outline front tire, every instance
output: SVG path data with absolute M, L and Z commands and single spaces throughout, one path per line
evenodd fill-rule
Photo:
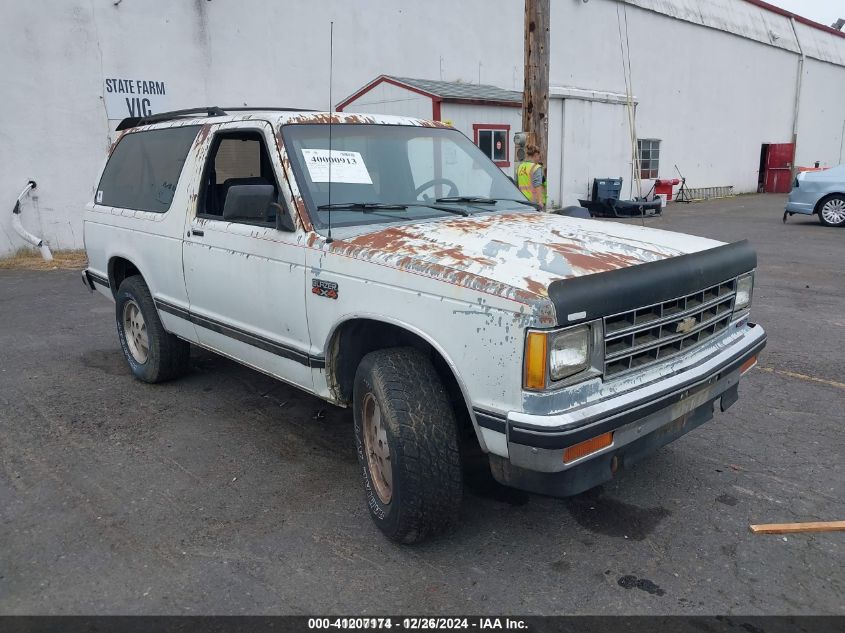
M 845 196 L 839 195 L 832 195 L 822 200 L 818 208 L 818 214 L 820 223 L 826 226 L 832 227 L 837 226 L 845 226 Z
M 462 497 L 462 473 L 456 420 L 445 389 L 430 360 L 421 351 L 411 348 L 394 348 L 372 352 L 363 358 L 356 372 L 353 391 L 354 427 L 357 452 L 371 518 L 389 539 L 402 543 L 415 543 L 446 530 L 457 521 Z
M 138 276 L 127 277 L 120 285 L 116 298 L 116 318 L 118 335 L 124 355 L 131 370 L 135 377 L 144 382 L 155 383 L 173 379 L 186 373 L 189 363 L 190 344 L 165 331 L 160 319 L 151 294 L 142 277 Z

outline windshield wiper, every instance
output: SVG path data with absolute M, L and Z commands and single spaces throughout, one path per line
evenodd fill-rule
M 542 210 L 542 206 L 538 203 L 528 200 L 524 198 L 520 199 L 496 198 L 494 202 L 513 202 L 522 204 L 528 206 L 532 207 L 539 211 Z
M 437 198 L 435 202 L 442 203 L 453 203 L 490 204 L 496 204 L 499 202 L 513 202 L 522 204 L 540 210 L 541 206 L 537 203 L 524 199 L 492 198 L 480 196 L 452 196 Z
M 408 205 L 400 204 L 394 204 L 375 202 L 342 202 L 340 203 L 324 204 L 317 207 L 318 210 L 331 210 L 336 209 L 359 210 L 363 212 L 367 212 L 379 210 L 406 210 Z
M 450 196 L 448 197 L 444 197 L 436 198 L 435 202 L 440 203 L 468 203 L 491 204 L 495 204 L 498 200 L 487 197 L 477 196 Z
M 429 208 L 441 211 L 448 213 L 460 215 L 466 217 L 472 214 L 465 210 L 466 209 L 442 206 L 434 204 L 419 202 L 414 202 L 412 203 L 408 203 L 408 206 L 417 206 Z
M 465 216 L 469 216 L 471 214 L 463 209 L 455 208 L 420 202 L 398 203 L 366 202 L 343 202 L 339 203 L 324 204 L 317 207 L 318 210 L 348 210 L 359 211 L 366 213 L 384 210 L 406 210 L 410 206 L 424 207 L 449 213 Z

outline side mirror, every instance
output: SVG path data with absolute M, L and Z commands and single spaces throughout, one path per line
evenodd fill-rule
M 290 232 L 295 232 L 295 225 L 289 213 L 283 205 L 275 202 L 271 204 L 276 210 L 276 229 L 281 231 Z
M 226 194 L 222 216 L 224 221 L 243 222 L 267 222 L 267 210 L 273 199 L 274 189 L 273 185 L 253 184 L 247 185 L 234 185 L 229 187 Z

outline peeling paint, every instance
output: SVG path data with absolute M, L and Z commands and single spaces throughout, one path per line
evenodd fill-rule
M 292 202 L 302 227 L 305 231 L 312 232 L 313 228 L 309 215 L 302 197 L 298 193 L 292 197 Z M 311 239 L 310 235 L 308 239 Z
M 303 112 L 299 113 L 290 113 L 279 117 L 281 124 L 393 124 L 410 125 L 424 127 L 447 128 L 451 127 L 439 121 L 405 117 L 371 115 L 354 113 L 332 112 Z
M 535 306 L 548 297 L 548 286 L 554 281 L 612 270 L 683 254 L 679 249 L 607 234 L 598 228 L 589 230 L 560 216 L 530 212 L 514 212 L 457 218 L 383 228 L 357 237 L 336 240 L 327 247 L 327 252 L 387 265 Z M 553 310 L 544 316 L 554 322 Z
M 202 146 L 207 138 L 211 131 L 211 124 L 206 123 L 202 125 L 198 134 L 195 142 L 198 147 Z

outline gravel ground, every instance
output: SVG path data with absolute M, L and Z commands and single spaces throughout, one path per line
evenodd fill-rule
M 396 546 L 382 537 L 367 515 L 354 454 L 350 414 L 220 357 L 195 350 L 190 376 L 162 386 L 143 385 L 131 378 L 116 340 L 112 303 L 84 291 L 77 272 L 0 271 L 0 613 L 122 614 L 487 613 L 845 614 L 845 533 L 751 535 L 748 523 L 845 519 L 842 424 L 845 408 L 845 231 L 820 227 L 815 219 L 780 220 L 785 197 L 760 195 L 669 208 L 664 218 L 646 221 L 653 226 L 727 240 L 751 238 L 761 257 L 752 315 L 770 334 L 760 366 L 745 378 L 737 405 L 599 489 L 565 500 L 523 494 L 498 487 L 482 476 L 466 493 L 460 528 L 441 539 L 416 547 Z

